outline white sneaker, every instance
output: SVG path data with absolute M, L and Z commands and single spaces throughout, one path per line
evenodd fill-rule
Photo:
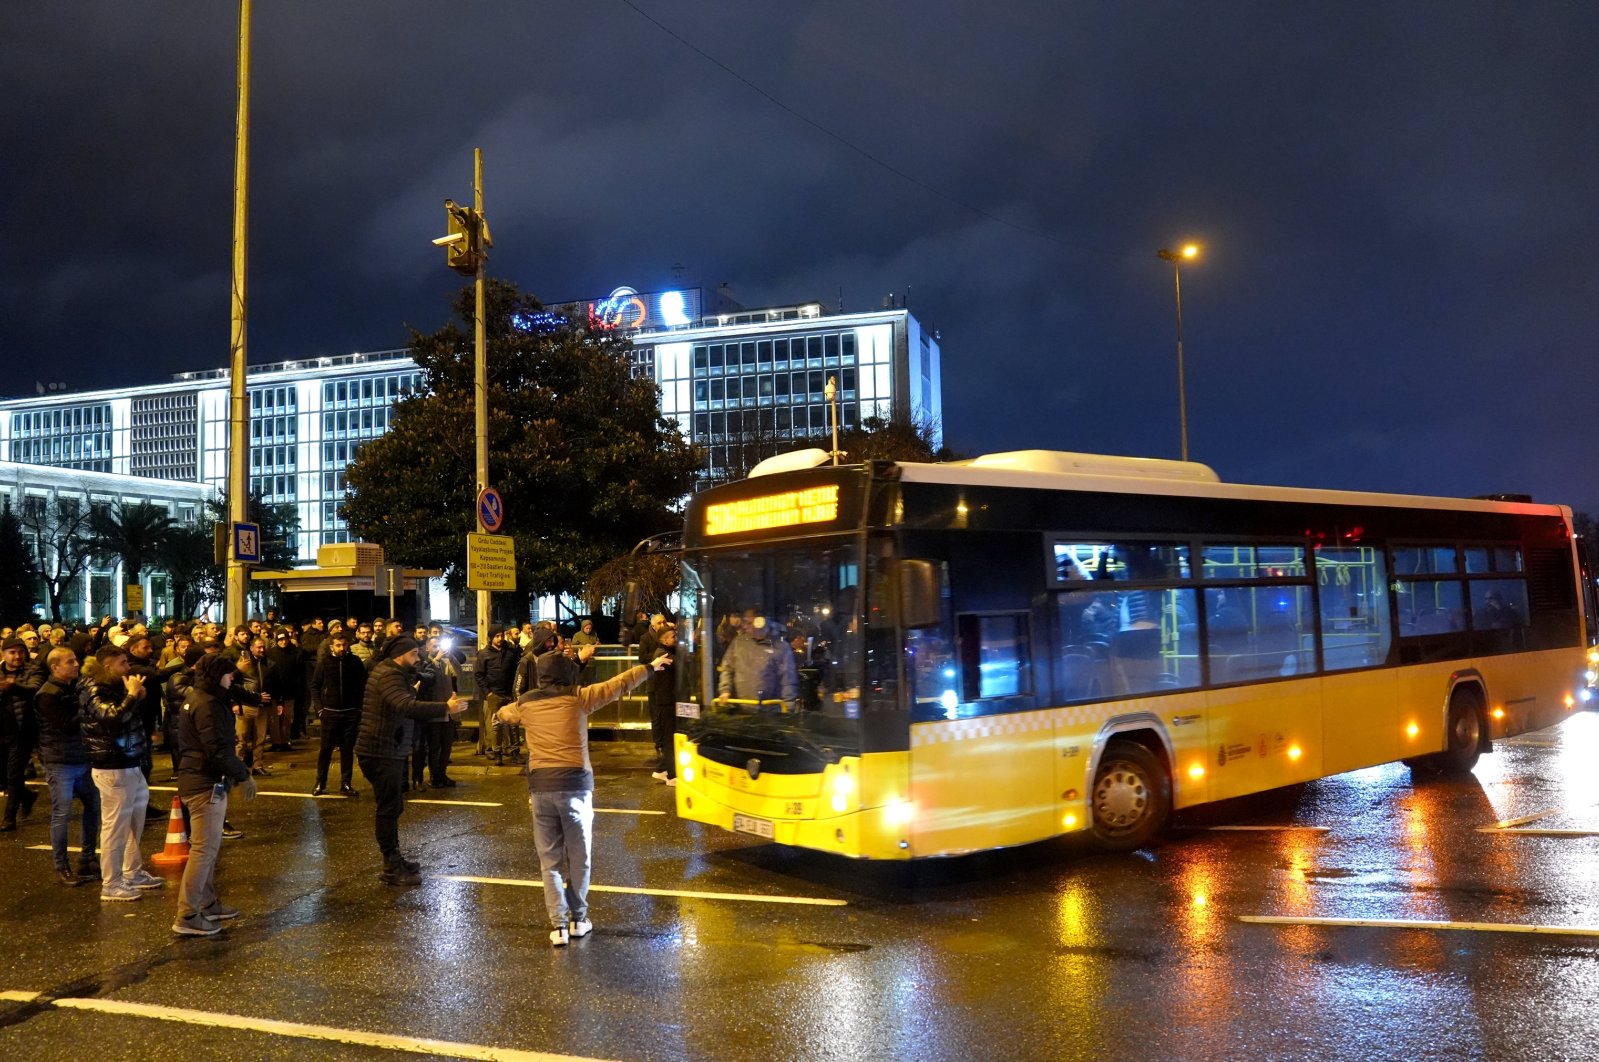
M 660 781 L 665 781 L 669 779 L 665 771 L 656 771 L 651 774 L 652 779 Z
M 667 787 L 672 788 L 676 788 L 677 784 L 677 780 L 674 778 L 668 778 L 665 783 Z
M 551 931 L 549 936 L 552 947 L 565 947 L 568 943 L 568 930 L 565 926 Z
M 572 939 L 579 939 L 588 935 L 592 932 L 593 928 L 592 922 L 587 920 L 582 920 L 569 923 L 569 934 Z

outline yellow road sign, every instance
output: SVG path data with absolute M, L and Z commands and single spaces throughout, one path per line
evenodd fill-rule
M 516 571 L 513 539 L 503 535 L 468 533 L 467 538 L 468 572 L 467 585 L 469 590 L 508 591 L 516 589 Z

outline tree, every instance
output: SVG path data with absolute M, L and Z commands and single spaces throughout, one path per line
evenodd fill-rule
M 91 562 L 95 539 L 91 525 L 92 513 L 79 498 L 57 495 L 53 505 L 42 498 L 29 498 L 25 500 L 20 519 L 24 540 L 32 550 L 36 566 L 45 588 L 53 620 L 58 623 L 63 621 L 62 605 L 68 589 L 81 579 Z
M 550 323 L 537 299 L 498 279 L 486 291 L 488 438 L 491 478 L 505 500 L 504 532 L 515 540 L 520 593 L 577 593 L 595 569 L 645 536 L 677 526 L 676 504 L 690 487 L 701 456 L 661 414 L 654 383 L 632 378 L 628 341 L 576 321 Z M 445 570 L 457 578 L 464 572 L 465 534 L 475 530 L 473 294 L 468 288 L 455 303 L 458 320 L 429 336 L 412 331 L 410 352 L 424 373 L 425 389 L 394 406 L 389 432 L 363 446 L 346 472 L 349 489 L 342 511 L 356 537 L 381 544 L 394 561 Z
M 20 521 L 7 502 L 0 514 L 0 621 L 7 625 L 16 625 L 33 619 L 38 585 L 37 570 L 24 538 Z
M 221 567 L 214 563 L 214 540 L 209 522 L 177 525 L 167 537 L 158 555 L 157 564 L 168 573 L 173 601 L 173 615 L 181 617 L 197 616 L 206 602 L 221 599 L 210 595 L 224 578 Z
M 104 556 L 117 558 L 122 562 L 124 584 L 142 585 L 141 580 L 144 569 L 158 557 L 175 525 L 164 507 L 145 501 L 131 503 L 119 501 L 109 508 L 92 508 L 90 524 L 95 540 L 96 550 Z

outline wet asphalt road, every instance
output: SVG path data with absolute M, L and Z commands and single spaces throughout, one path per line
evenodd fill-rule
M 353 802 L 264 796 L 231 815 L 248 836 L 224 844 L 218 887 L 246 915 L 216 939 L 174 939 L 172 889 L 135 904 L 100 904 L 95 888 L 63 889 L 50 880 L 44 807 L 16 833 L 0 836 L 0 992 L 43 994 L 32 1001 L 0 998 L 0 1059 L 399 1058 L 391 1047 L 317 1040 L 69 1008 L 73 1000 L 128 1002 L 459 1043 L 607 1059 L 1424 1059 L 1587 1059 L 1599 1054 L 1599 936 L 1245 921 L 1249 917 L 1386 919 L 1513 926 L 1599 927 L 1599 716 L 1583 712 L 1562 726 L 1505 743 L 1466 780 L 1413 779 L 1403 766 L 1376 768 L 1190 814 L 1158 848 L 1107 856 L 1067 842 L 915 867 L 869 866 L 784 850 L 675 819 L 667 789 L 649 778 L 645 747 L 631 742 L 596 744 L 597 815 L 595 885 L 724 894 L 708 898 L 598 891 L 591 896 L 596 933 L 561 951 L 548 947 L 540 889 L 457 881 L 443 875 L 537 879 L 522 779 L 457 750 L 462 787 L 423 796 L 501 806 L 411 804 L 401 822 L 402 841 L 429 879 L 411 890 L 379 885 L 369 791 Z M 302 751 L 263 790 L 309 791 L 308 755 Z M 165 822 L 145 831 L 146 853 L 160 849 Z M 749 897 L 842 901 L 841 905 L 757 902 Z

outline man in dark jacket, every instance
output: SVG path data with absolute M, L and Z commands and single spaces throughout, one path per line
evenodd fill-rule
M 92 776 L 101 798 L 102 882 L 101 899 L 110 903 L 141 900 L 143 891 L 163 888 L 165 881 L 145 871 L 139 845 L 150 794 L 140 767 L 149 744 L 138 709 L 144 693 L 143 680 L 129 673 L 129 657 L 124 649 L 108 644 L 95 653 L 99 668 L 98 679 L 91 683 L 80 714 L 80 727 L 90 759 Z
M 13 636 L 0 649 L 0 780 L 4 780 L 6 795 L 3 823 L 0 830 L 15 831 L 19 808 L 24 816 L 30 815 L 38 795 L 26 788 L 25 774 L 37 737 L 37 722 L 34 711 L 34 696 L 43 679 L 30 663 L 25 642 Z
M 101 811 L 99 794 L 92 780 L 87 750 L 79 726 L 78 660 L 71 650 L 63 647 L 51 650 L 46 660 L 50 676 L 37 692 L 34 701 L 40 728 L 39 751 L 51 797 L 50 838 L 57 880 L 63 885 L 75 886 L 97 874 L 99 867 L 97 857 Z M 80 858 L 75 873 L 69 861 L 68 844 L 72 802 L 76 798 L 82 805 Z
M 373 666 L 366 685 L 356 751 L 363 774 L 373 786 L 376 801 L 375 834 L 384 859 L 383 882 L 393 885 L 420 885 L 420 865 L 404 859 L 399 850 L 398 819 L 403 810 L 402 788 L 405 780 L 406 760 L 412 749 L 415 722 L 453 718 L 465 710 L 467 702 L 452 693 L 447 701 L 420 701 L 413 688 L 420 649 L 412 639 L 403 635 L 389 641 L 385 656 Z
M 489 646 L 480 652 L 473 665 L 478 694 L 483 698 L 483 722 L 479 731 L 479 753 L 489 750 L 488 734 L 492 731 L 496 734 L 494 757 L 496 764 L 503 763 L 510 736 L 509 728 L 494 721 L 494 713 L 500 705 L 510 702 L 514 697 L 513 689 L 520 653 L 516 646 L 508 642 L 501 627 L 491 626 Z
M 239 785 L 246 800 L 255 798 L 255 785 L 248 768 L 234 753 L 234 725 L 228 688 L 237 675 L 231 663 L 219 655 L 199 660 L 194 670 L 194 682 L 181 711 L 178 729 L 180 760 L 177 778 L 178 793 L 189 815 L 191 848 L 180 888 L 178 912 L 171 929 L 179 935 L 211 936 L 220 931 L 221 922 L 239 916 L 239 911 L 222 903 L 216 892 L 213 877 L 222 839 L 230 786 Z
M 311 683 L 310 696 L 321 724 L 321 740 L 313 795 L 322 795 L 326 789 L 328 772 L 333 750 L 340 749 L 341 793 L 350 798 L 357 796 L 353 784 L 353 759 L 367 677 L 364 665 L 348 649 L 348 639 L 341 629 L 327 639 L 328 654 L 315 665 Z
M 304 737 L 307 711 L 305 690 L 308 676 L 301 650 L 295 643 L 292 629 L 286 626 L 278 628 L 274 635 L 274 644 L 267 649 L 267 655 L 277 674 L 281 695 L 279 699 L 284 709 L 280 731 L 283 747 L 275 751 L 287 751 L 289 740 Z

